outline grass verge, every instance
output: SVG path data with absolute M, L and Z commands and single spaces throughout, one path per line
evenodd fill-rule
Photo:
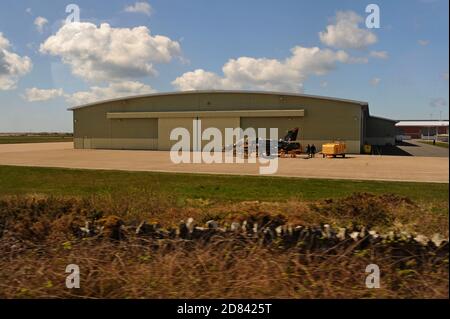
M 73 141 L 73 137 L 69 136 L 0 136 L 0 144 L 12 144 L 35 143 L 43 143 L 64 142 L 71 142 Z
M 420 143 L 425 144 L 431 145 L 439 147 L 446 148 L 448 149 L 449 147 L 449 143 L 441 142 L 436 142 L 434 145 L 433 142 L 429 141 L 420 141 Z
M 427 260 L 418 266 L 413 259 L 402 266 L 387 255 L 377 255 L 371 250 L 303 255 L 296 249 L 279 250 L 254 244 L 243 245 L 238 241 L 222 241 L 216 244 L 165 241 L 157 243 L 139 238 L 120 241 L 81 239 L 73 236 L 87 220 L 116 216 L 129 225 L 138 225 L 140 221 L 157 222 L 165 226 L 176 225 L 191 216 L 200 224 L 212 219 L 227 223 L 268 214 L 294 224 L 313 225 L 324 223 L 339 226 L 358 224 L 372 227 L 381 232 L 392 231 L 418 232 L 430 236 L 437 232 L 448 237 L 448 184 L 305 179 L 249 176 L 233 176 L 85 170 L 0 166 L 0 298 L 47 298 L 51 297 L 80 298 L 448 298 L 448 259 L 438 263 Z M 366 265 L 376 263 L 382 271 L 382 289 L 367 289 L 364 284 Z M 72 263 L 81 265 L 81 290 L 65 289 L 65 267 Z
M 179 200 L 194 199 L 201 199 L 218 202 L 255 201 L 315 200 L 327 198 L 338 198 L 350 195 L 355 192 L 370 192 L 376 194 L 384 194 L 391 193 L 409 197 L 414 200 L 437 203 L 448 203 L 448 183 L 427 183 L 341 180 L 309 179 L 277 177 L 192 174 L 142 172 L 45 168 L 5 166 L 0 166 L 0 194 L 12 195 L 33 193 L 53 195 L 88 196 L 96 195 L 131 196 L 136 197 L 150 193 L 160 196 L 175 198 Z

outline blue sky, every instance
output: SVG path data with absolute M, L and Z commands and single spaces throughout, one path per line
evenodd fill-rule
M 69 106 L 117 96 L 191 89 L 247 89 L 289 91 L 369 101 L 371 114 L 396 119 L 411 119 L 448 118 L 449 5 L 447 0 L 343 1 L 270 1 L 266 0 L 228 1 L 195 0 L 113 1 L 73 1 L 80 9 L 80 22 L 76 25 L 65 25 L 67 2 L 52 0 L 19 1 L 3 0 L 0 6 L 0 132 L 29 131 L 72 131 L 72 114 L 66 110 Z M 364 8 L 372 2 L 380 7 L 380 29 L 367 29 L 364 22 L 367 15 Z

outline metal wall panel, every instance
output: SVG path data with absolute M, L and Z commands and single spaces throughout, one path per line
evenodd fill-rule
M 194 118 L 162 118 L 158 120 L 158 149 L 161 150 L 166 150 L 166 151 L 170 150 L 173 145 L 178 142 L 177 140 L 173 141 L 170 140 L 170 135 L 172 130 L 179 127 L 187 129 L 192 138 L 193 132 L 193 122 Z M 191 146 L 192 148 L 192 142 L 190 142 Z

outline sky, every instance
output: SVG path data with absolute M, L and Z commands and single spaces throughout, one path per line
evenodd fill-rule
M 449 115 L 449 2 L 445 0 L 390 0 L 386 1 L 286 0 L 275 1 L 263 0 L 164 0 L 142 1 L 125 0 L 95 1 L 26 0 L 22 1 L 4 0 L 0 2 L 0 132 L 72 132 L 72 113 L 66 108 L 105 99 L 149 93 L 207 89 L 276 91 L 301 93 L 367 101 L 372 115 L 395 119 L 448 119 Z M 365 12 L 370 3 L 379 7 L 379 26 L 372 29 L 365 19 L 373 12 Z

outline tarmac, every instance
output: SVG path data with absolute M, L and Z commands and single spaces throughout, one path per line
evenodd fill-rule
M 440 157 L 449 157 L 449 148 L 440 147 L 423 143 L 416 140 L 407 140 L 397 147 L 412 156 L 417 156 Z
M 176 164 L 171 161 L 169 152 L 161 151 L 100 150 L 79 150 L 73 148 L 73 143 L 59 143 L 19 144 L 6 144 L 0 145 L 0 165 L 47 167 L 113 170 L 193 173 L 247 175 L 260 175 L 260 166 L 268 166 L 260 163 L 184 163 Z M 278 169 L 274 176 L 306 178 L 370 180 L 449 183 L 449 162 L 448 157 L 433 157 L 362 155 L 349 155 L 345 158 L 323 158 L 319 155 L 312 159 L 308 159 L 304 156 L 293 158 L 280 158 L 278 162 Z

